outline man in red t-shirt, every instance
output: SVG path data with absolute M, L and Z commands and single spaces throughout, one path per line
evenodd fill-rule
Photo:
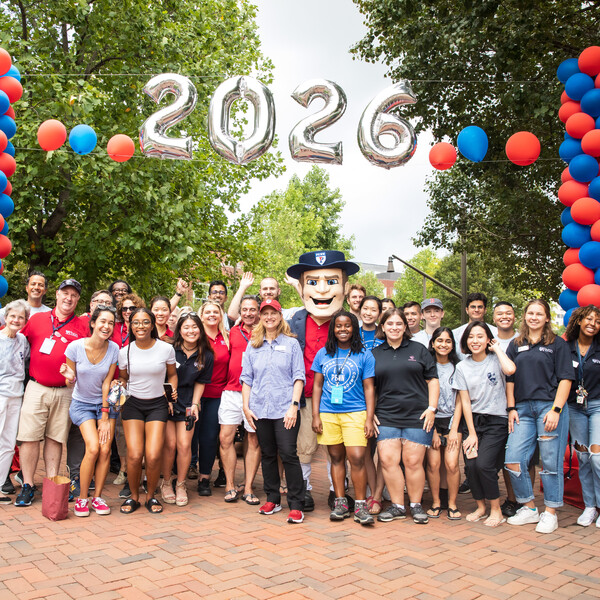
M 242 357 L 248 345 L 254 326 L 258 322 L 259 306 L 256 296 L 250 295 L 244 295 L 240 303 L 241 323 L 233 327 L 230 331 L 230 348 L 231 352 L 228 370 L 228 379 L 222 395 L 219 410 L 220 438 L 220 454 L 226 478 L 226 493 L 224 498 L 226 502 L 235 502 L 238 498 L 238 492 L 235 483 L 235 470 L 237 459 L 234 440 L 238 426 L 243 422 L 247 435 L 247 448 L 244 456 L 245 484 L 243 498 L 248 504 L 255 505 L 259 504 L 259 500 L 253 493 L 253 483 L 260 461 L 260 449 L 255 431 L 249 424 L 244 415 L 240 378 L 242 370 Z
M 65 350 L 70 342 L 88 335 L 88 330 L 84 321 L 74 315 L 81 291 L 81 284 L 72 278 L 61 283 L 56 293 L 56 308 L 49 312 L 34 314 L 20 332 L 27 337 L 31 347 L 30 379 L 25 391 L 20 418 L 17 439 L 20 444 L 20 456 L 23 479 L 22 490 L 15 502 L 15 506 L 29 506 L 34 498 L 33 481 L 39 458 L 40 442 L 44 440 L 44 459 L 47 478 L 57 476 L 62 453 L 62 444 L 67 442 L 70 427 L 69 410 L 72 390 L 66 386 L 65 378 L 60 373 L 60 367 L 65 361 Z

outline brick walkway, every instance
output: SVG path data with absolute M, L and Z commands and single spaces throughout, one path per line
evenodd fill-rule
M 560 511 L 558 533 L 544 536 L 535 533 L 533 526 L 488 528 L 462 520 L 452 522 L 443 517 L 422 527 L 409 520 L 363 527 L 353 522 L 330 523 L 326 503 L 328 486 L 322 458 L 314 473 L 317 508 L 300 526 L 285 523 L 286 511 L 270 516 L 258 515 L 256 509 L 240 501 L 232 505 L 223 503 L 224 489 L 216 490 L 211 498 L 200 498 L 192 491 L 190 504 L 184 508 L 168 506 L 162 515 L 150 515 L 143 507 L 130 517 L 119 513 L 118 487 L 109 484 L 105 497 L 115 512 L 109 516 L 78 519 L 71 514 L 67 520 L 55 523 L 42 517 L 40 497 L 31 508 L 0 507 L 0 599 L 47 599 L 92 597 L 96 600 L 117 598 L 238 599 L 288 598 L 433 599 L 517 598 L 521 600 L 600 597 L 600 530 L 594 526 L 585 529 L 574 524 L 579 511 L 567 506 Z M 465 514 L 474 505 L 470 497 L 459 496 L 459 506 Z

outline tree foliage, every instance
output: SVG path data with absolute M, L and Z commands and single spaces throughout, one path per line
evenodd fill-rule
M 140 293 L 149 294 L 161 290 L 180 273 L 206 280 L 220 272 L 221 259 L 242 260 L 248 256 L 235 225 L 230 227 L 227 214 L 238 209 L 238 198 L 249 189 L 252 178 L 262 178 L 280 170 L 279 158 L 271 154 L 245 167 L 235 166 L 220 158 L 209 145 L 205 125 L 210 97 L 220 82 L 233 75 L 252 74 L 269 83 L 270 63 L 261 57 L 253 6 L 244 0 L 157 0 L 151 3 L 138 0 L 54 0 L 36 3 L 9 1 L 1 2 L 0 42 L 10 53 L 23 75 L 24 96 L 16 105 L 18 132 L 14 139 L 18 169 L 12 180 L 16 209 L 9 225 L 14 250 L 6 262 L 12 292 L 20 296 L 22 275 L 30 268 L 41 268 L 53 279 L 69 274 L 80 279 L 88 292 L 117 276 L 127 278 Z M 142 93 L 142 88 L 154 74 L 172 72 L 189 76 L 199 92 L 196 109 L 184 122 L 168 131 L 172 137 L 191 135 L 195 141 L 193 161 L 163 161 L 137 154 L 128 163 L 115 163 L 105 154 L 106 143 L 115 133 L 125 133 L 135 139 L 142 122 L 160 107 Z M 78 123 L 89 123 L 98 133 L 98 147 L 91 155 L 78 156 L 67 147 L 49 154 L 39 150 L 35 136 L 40 122 L 50 118 L 61 120 L 69 130 Z M 161 107 L 174 101 L 168 94 Z
M 358 273 L 350 277 L 349 278 L 349 284 L 359 284 L 365 287 L 367 296 L 373 295 L 382 298 L 384 297 L 385 289 L 384 285 L 379 281 L 374 273 L 370 271 L 365 271 L 361 269 Z
M 423 277 L 413 270 L 408 267 L 404 267 L 401 277 L 396 280 L 394 287 L 394 300 L 397 306 L 401 306 L 410 301 L 422 302 L 423 298 Z M 435 278 L 441 261 L 432 249 L 428 248 L 417 253 L 415 256 L 408 260 L 410 264 Z M 426 297 L 438 297 L 440 288 L 436 286 L 430 281 L 426 279 L 426 288 L 427 292 Z
M 481 126 L 488 135 L 490 146 L 485 163 L 475 164 L 460 160 L 451 170 L 436 173 L 429 181 L 431 218 L 416 239 L 424 245 L 483 254 L 497 265 L 499 276 L 505 285 L 525 291 L 536 289 L 549 296 L 556 297 L 562 268 L 559 218 L 561 210 L 556 194 L 564 164 L 557 157 L 564 130 L 557 117 L 561 88 L 555 76 L 557 66 L 565 59 L 579 54 L 585 47 L 596 44 L 600 17 L 598 1 L 582 2 L 575 0 L 521 2 L 517 0 L 434 0 L 417 3 L 406 0 L 354 0 L 367 19 L 368 34 L 353 48 L 358 56 L 370 61 L 383 60 L 392 79 L 411 79 L 419 101 L 411 108 L 421 129 L 431 129 L 437 142 L 446 137 L 454 140 L 462 128 L 472 124 Z M 503 150 L 507 137 L 520 130 L 532 131 L 540 139 L 543 158 L 528 168 L 518 167 L 506 160 Z

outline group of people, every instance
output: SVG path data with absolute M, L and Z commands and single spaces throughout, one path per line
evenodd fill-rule
M 286 494 L 290 523 L 299 523 L 315 506 L 310 480 L 312 459 L 320 445 L 327 447 L 330 520 L 352 518 L 363 526 L 410 517 L 420 525 L 445 514 L 450 521 L 463 518 L 457 503 L 458 492 L 470 489 L 477 506 L 465 519 L 488 526 L 536 524 L 538 533 L 552 533 L 558 526 L 556 511 L 563 503 L 563 462 L 568 433 L 578 458 L 585 508 L 577 523 L 600 526 L 600 422 L 600 308 L 589 306 L 574 311 L 563 339 L 552 332 L 550 308 L 544 300 L 531 300 L 526 306 L 517 332 L 513 305 L 499 300 L 493 307 L 493 326 L 486 323 L 487 298 L 480 292 L 467 296 L 468 323 L 453 330 L 443 325 L 443 305 L 436 297 L 396 307 L 393 301 L 368 295 L 362 286 L 347 281 L 360 268 L 337 251 L 306 252 L 287 272 L 286 282 L 296 286 L 302 306 L 285 310 L 279 302 L 280 288 L 274 277 L 261 280 L 258 295 L 248 294 L 255 278 L 246 272 L 226 311 L 228 289 L 222 280 L 210 282 L 208 297 L 199 310 L 177 306 L 189 287 L 180 279 L 174 297 L 155 296 L 148 305 L 121 279 L 92 295 L 88 314 L 75 316 L 82 286 L 72 278 L 58 285 L 55 309 L 41 304 L 48 285 L 43 273 L 33 272 L 27 282 L 28 299 L 10 302 L 0 315 L 0 444 L 0 481 L 6 481 L 0 503 L 13 503 L 9 473 L 17 442 L 22 487 L 13 504 L 28 507 L 35 497 L 34 477 L 42 443 L 47 477 L 57 475 L 65 443 L 76 516 L 111 513 L 103 496 L 113 444 L 119 449 L 121 512 L 128 514 L 140 508 L 140 486 L 145 490 L 145 508 L 152 513 L 162 513 L 164 504 L 187 505 L 187 481 L 196 478 L 199 496 L 211 495 L 211 473 L 218 457 L 225 502 L 245 501 L 267 516 L 279 512 Z M 539 513 L 534 502 L 533 481 L 539 451 L 545 510 Z M 236 440 L 244 427 L 244 484 L 236 485 Z M 254 482 L 260 464 L 266 500 L 261 504 Z M 504 472 L 508 499 L 501 505 L 498 474 Z M 427 511 L 422 504 L 427 480 L 433 502 Z M 460 457 L 464 459 L 466 479 L 461 486 Z M 354 499 L 348 493 L 348 479 L 353 483 Z

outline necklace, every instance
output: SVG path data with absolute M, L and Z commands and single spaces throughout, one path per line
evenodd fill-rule
M 89 361 L 93 364 L 97 364 L 98 360 L 98 359 L 104 350 L 104 347 L 101 347 L 97 353 L 90 358 L 88 356 Z M 90 347 L 88 352 L 92 353 L 92 349 Z M 86 351 L 88 350 L 86 347 Z
M 184 350 L 188 351 L 189 352 L 196 350 L 196 347 L 190 348 L 188 348 L 184 343 L 183 346 Z

